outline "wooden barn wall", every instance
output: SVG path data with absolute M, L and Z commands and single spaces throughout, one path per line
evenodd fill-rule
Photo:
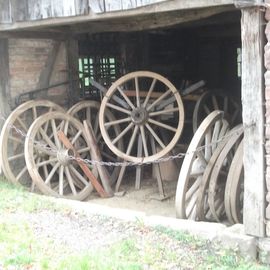
M 266 188 L 267 192 L 266 199 L 267 202 L 266 207 L 266 218 L 269 222 L 270 218 L 270 9 L 267 9 L 265 18 L 266 18 L 267 23 L 266 28 L 265 34 L 266 32 L 267 45 L 266 43 L 265 50 L 264 61 L 266 70 L 265 77 L 265 84 L 266 88 L 265 89 L 266 109 L 265 113 L 266 121 L 266 130 L 265 135 L 266 145 L 265 149 L 266 153 Z M 269 223 L 267 227 L 267 233 L 269 237 L 270 235 L 270 230 Z
M 65 42 L 60 43 L 50 40 L 26 39 L 9 39 L 9 58 L 10 88 L 10 94 L 13 101 L 21 94 L 37 89 L 67 81 L 68 77 L 67 72 L 67 59 Z M 44 97 L 62 105 L 66 105 L 67 91 L 67 85 L 62 85 L 50 89 L 46 92 L 41 92 L 36 96 L 42 98 Z
M 36 20 L 59 17 L 72 16 L 77 16 L 82 15 L 89 14 L 89 10 L 95 13 L 100 13 L 132 9 L 156 3 L 161 2 L 167 0 L 0 0 L 0 23 L 10 23 L 18 21 L 27 21 Z

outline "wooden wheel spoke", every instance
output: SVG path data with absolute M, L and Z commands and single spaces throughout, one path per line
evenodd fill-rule
M 57 148 L 55 144 L 53 142 L 48 136 L 45 131 L 44 131 L 42 127 L 40 127 L 39 131 L 42 136 L 42 137 L 47 144 L 53 149 Z
M 212 102 L 214 110 L 219 110 L 218 102 L 216 96 L 214 95 L 212 95 Z
M 69 168 L 74 174 L 77 178 L 84 186 L 88 186 L 89 184 L 89 183 L 77 170 L 73 165 L 69 165 Z
M 45 182 L 44 180 L 45 184 L 50 184 L 50 182 L 52 178 L 61 164 L 59 163 L 61 162 L 57 162 L 53 167 L 48 176 L 45 180 Z
M 106 105 L 111 108 L 118 111 L 122 112 L 126 114 L 131 115 L 131 111 L 128 110 L 120 107 L 116 105 L 112 104 L 108 102 L 107 103 Z
M 190 200 L 193 195 L 198 189 L 200 185 L 201 180 L 201 176 L 197 178 L 192 185 L 188 190 L 185 196 L 185 200 L 188 201 Z
M 120 87 L 117 87 L 117 89 L 128 104 L 131 108 L 131 109 L 135 109 L 135 107 L 129 98 Z
M 68 182 L 73 195 L 77 195 L 77 192 L 73 182 L 73 180 L 68 167 L 69 166 L 65 166 L 64 171 Z
M 8 158 L 9 163 L 11 161 L 12 161 L 22 158 L 24 159 L 24 155 L 25 157 L 24 153 L 19 153 L 21 154 L 17 154 Z
M 212 112 L 211 111 L 207 105 L 205 104 L 204 103 L 203 108 L 204 110 L 207 115 L 208 115 Z
M 163 150 L 166 146 L 164 144 L 153 129 L 151 127 L 149 124 L 147 124 L 145 125 L 155 139 L 162 148 Z
M 71 142 L 71 143 L 73 146 L 78 139 L 79 139 L 82 134 L 82 130 L 79 130 L 73 138 Z
M 16 177 L 16 181 L 19 181 L 23 175 L 24 175 L 28 172 L 27 167 L 28 166 L 24 166 L 24 167 L 19 173 Z
M 13 136 L 9 136 L 9 139 L 19 144 L 24 144 L 24 142 L 18 138 Z
M 151 104 L 147 107 L 147 111 L 150 111 L 153 107 L 157 105 L 168 96 L 168 95 L 172 93 L 170 89 L 168 90 L 164 93 Z
M 212 148 L 211 144 L 212 142 L 211 138 L 212 140 L 211 135 L 211 131 L 209 131 L 206 133 L 205 140 L 205 160 L 208 161 L 210 160 L 212 153 Z
M 146 106 L 150 98 L 155 86 L 157 80 L 155 77 L 152 81 L 150 88 L 148 92 L 145 101 L 144 99 L 143 107 L 147 107 Z
M 122 123 L 129 122 L 132 120 L 130 119 L 132 118 L 129 117 L 121 119 L 108 122 L 104 123 L 104 126 L 108 128 L 109 127 L 113 125 L 117 125 Z
M 33 120 L 34 120 L 38 117 L 37 110 L 36 106 L 33 106 L 32 109 L 33 116 Z
M 121 139 L 134 125 L 134 123 L 132 122 L 118 135 L 112 142 L 113 145 Z
M 63 196 L 64 190 L 64 167 L 62 164 L 59 169 L 59 193 L 62 197 Z
M 82 153 L 87 152 L 91 150 L 91 147 L 87 147 L 89 146 L 82 148 L 78 150 L 77 149 L 77 153 L 81 154 Z
M 136 98 L 136 104 L 138 108 L 139 108 L 141 104 L 140 97 L 139 88 L 139 84 L 138 79 L 139 81 L 138 77 L 135 77 L 135 84 Z
M 53 134 L 54 141 L 57 148 L 59 149 L 61 148 L 61 144 L 57 134 L 57 129 L 56 124 L 54 119 L 51 119 L 51 123 Z
M 17 117 L 16 121 L 18 121 L 21 128 L 27 133 L 28 129 L 25 124 L 20 117 Z
M 147 145 L 146 137 L 145 133 L 145 129 L 144 126 L 140 126 L 140 129 L 142 141 L 143 144 L 144 154 L 146 157 L 149 156 Z
M 94 134 L 97 135 L 99 130 L 99 124 L 98 117 L 96 117 L 95 122 L 93 128 Z
M 86 109 L 86 119 L 89 124 L 93 123 L 92 122 L 91 113 L 91 109 L 92 108 L 88 107 Z
M 148 121 L 153 124 L 155 125 L 171 131 L 176 132 L 177 130 L 177 129 L 173 127 L 163 123 L 157 121 L 153 119 L 149 118 Z
M 186 211 L 186 216 L 190 218 L 195 219 L 194 216 L 193 210 L 194 211 L 196 211 L 196 204 L 197 198 L 197 194 L 199 190 L 198 188 L 193 194 L 193 195 L 187 204 Z
M 62 122 L 64 122 L 64 131 L 63 131 L 65 135 L 67 135 L 69 127 L 69 121 L 67 120 Z
M 172 108 L 168 109 L 160 111 L 153 112 L 149 113 L 150 118 L 151 116 L 155 116 L 159 115 L 168 114 L 170 113 L 179 111 L 179 108 Z
M 134 145 L 135 139 L 138 133 L 139 127 L 136 125 L 135 127 L 129 143 L 128 146 L 126 153 L 128 155 L 129 155 Z
M 41 162 L 37 162 L 36 164 L 37 168 L 42 167 L 40 166 L 50 165 L 48 164 L 52 165 L 59 160 L 56 158 L 51 158 L 53 159 L 49 159 Z

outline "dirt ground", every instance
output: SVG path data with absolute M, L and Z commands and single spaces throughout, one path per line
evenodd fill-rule
M 175 179 L 170 181 L 163 181 L 164 192 L 166 197 L 162 201 L 158 189 L 158 185 L 156 180 L 150 172 L 149 168 L 141 181 L 141 188 L 138 190 L 135 189 L 135 171 L 131 171 L 124 176 L 122 184 L 120 187 L 120 191 L 124 191 L 125 192 L 123 196 L 119 196 L 117 195 L 111 198 L 106 199 L 100 198 L 96 195 L 91 194 L 87 201 L 97 204 L 102 205 L 119 208 L 132 210 L 144 212 L 147 215 L 159 215 L 169 217 L 175 217 L 175 209 L 174 205 L 175 201 L 175 194 L 177 182 Z

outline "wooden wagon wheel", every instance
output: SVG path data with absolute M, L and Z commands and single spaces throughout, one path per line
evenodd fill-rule
M 208 201 L 208 188 L 211 174 L 216 161 L 218 157 L 228 141 L 230 137 L 230 133 L 234 131 L 234 128 L 233 130 L 228 132 L 221 142 L 219 144 L 213 153 L 204 171 L 200 185 L 197 198 L 196 204 L 197 210 L 198 220 L 207 220 L 212 221 L 213 219 L 209 206 Z M 229 125 L 227 121 L 223 118 L 223 126 L 228 130 Z M 216 202 L 216 207 L 218 208 L 220 207 L 219 205 L 223 202 L 217 201 Z
M 58 105 L 50 101 L 46 100 L 32 100 L 22 104 L 15 109 L 9 116 L 6 120 L 1 132 L 0 141 L 0 158 L 2 166 L 3 171 L 7 179 L 14 183 L 19 183 L 27 187 L 31 186 L 31 180 L 29 176 L 25 162 L 24 150 L 24 146 L 25 136 L 30 126 L 36 118 L 45 113 L 52 111 L 64 111 L 64 109 Z M 24 134 L 18 132 L 13 128 L 15 127 L 22 131 Z
M 210 210 L 215 220 L 219 222 L 225 215 L 225 211 L 224 198 L 225 189 L 227 174 L 229 170 L 235 151 L 238 146 L 241 139 L 243 135 L 243 130 L 241 125 L 238 125 L 231 137 L 226 144 L 215 163 L 214 167 L 211 174 L 209 185 L 208 197 L 208 201 L 210 208 Z M 216 200 L 222 200 L 222 204 L 217 208 Z
M 117 80 L 109 89 L 102 101 L 100 110 L 99 121 L 102 135 L 109 148 L 118 156 L 126 160 L 134 162 L 152 162 L 162 157 L 170 151 L 175 145 L 179 139 L 183 128 L 184 120 L 184 110 L 182 100 L 177 90 L 167 79 L 160 75 L 149 71 L 137 71 L 126 75 Z M 107 130 L 109 126 L 120 125 L 121 131 L 118 136 L 112 137 Z M 106 110 L 111 110 L 118 120 L 114 121 L 106 121 Z M 161 151 L 154 151 L 151 147 L 151 140 L 150 136 L 155 140 L 156 144 L 161 147 Z M 116 144 L 122 138 L 127 144 L 124 151 L 121 151 Z M 164 141 L 161 135 L 162 130 L 168 131 L 168 144 Z M 137 156 L 137 150 L 143 146 L 143 152 L 141 156 Z M 114 102 L 119 99 L 123 102 Z M 142 140 L 137 139 L 141 136 Z
M 224 118 L 229 121 L 230 126 L 234 126 L 239 123 L 239 120 L 241 120 L 241 112 L 240 105 L 232 98 L 225 95 L 217 94 L 212 93 L 207 91 L 207 92 L 203 93 L 200 97 L 196 103 L 193 113 L 193 132 L 195 133 L 202 120 L 213 111 L 216 110 L 220 110 L 224 111 Z
M 83 120 L 87 120 L 88 123 L 92 126 L 97 143 L 100 149 L 103 161 L 112 162 L 118 162 L 121 160 L 115 156 L 107 146 L 102 137 L 99 126 L 99 121 L 98 117 L 100 108 L 100 103 L 96 101 L 88 100 L 86 101 L 81 101 L 72 106 L 68 111 L 70 115 L 78 119 L 82 122 Z M 110 178 L 111 183 L 115 183 L 119 174 L 120 167 L 112 166 L 113 167 L 108 167 Z M 114 136 L 118 136 L 120 133 L 120 128 L 117 124 L 108 128 L 108 132 Z M 105 119 L 110 122 L 116 121 L 115 117 L 113 116 L 111 112 L 107 110 L 106 112 Z M 122 151 L 124 147 L 122 138 L 117 143 L 117 148 Z
M 71 159 L 70 156 L 76 155 L 66 148 L 58 138 L 58 132 L 62 130 L 75 149 L 80 155 L 84 156 L 84 153 L 90 153 L 90 148 L 87 143 L 85 131 L 82 124 L 78 120 L 67 114 L 56 112 L 44 114 L 37 119 L 36 119 L 29 129 L 25 143 L 25 154 L 27 167 L 33 181 L 44 194 L 59 197 L 63 197 L 71 199 L 82 200 L 86 198 L 93 190 L 92 184 L 88 181 L 82 170 L 76 161 Z M 43 156 L 43 162 L 37 158 Z M 97 174 L 96 167 L 91 168 Z M 48 146 L 50 149 L 46 149 Z
M 204 120 L 196 132 L 190 144 L 183 162 L 177 184 L 175 205 L 177 218 L 187 218 L 196 220 L 198 216 L 197 214 L 196 203 L 200 185 L 204 171 L 213 153 L 218 146 L 218 140 L 222 138 L 226 133 L 228 126 L 223 120 L 223 111 L 214 111 Z
M 227 178 L 224 198 L 226 214 L 230 223 L 233 224 L 238 223 L 242 223 L 243 217 L 242 208 L 243 210 L 243 185 L 244 179 L 243 156 L 243 139 L 237 149 L 233 158 L 229 171 Z

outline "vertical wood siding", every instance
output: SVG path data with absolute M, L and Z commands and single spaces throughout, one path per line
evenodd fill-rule
M 148 5 L 168 0 L 0 0 L 0 23 L 10 23 L 18 21 L 25 21 L 38 20 L 57 17 L 72 16 L 76 16 L 88 14 L 90 9 L 92 12 L 97 13 L 109 12 L 125 10 L 137 8 Z

